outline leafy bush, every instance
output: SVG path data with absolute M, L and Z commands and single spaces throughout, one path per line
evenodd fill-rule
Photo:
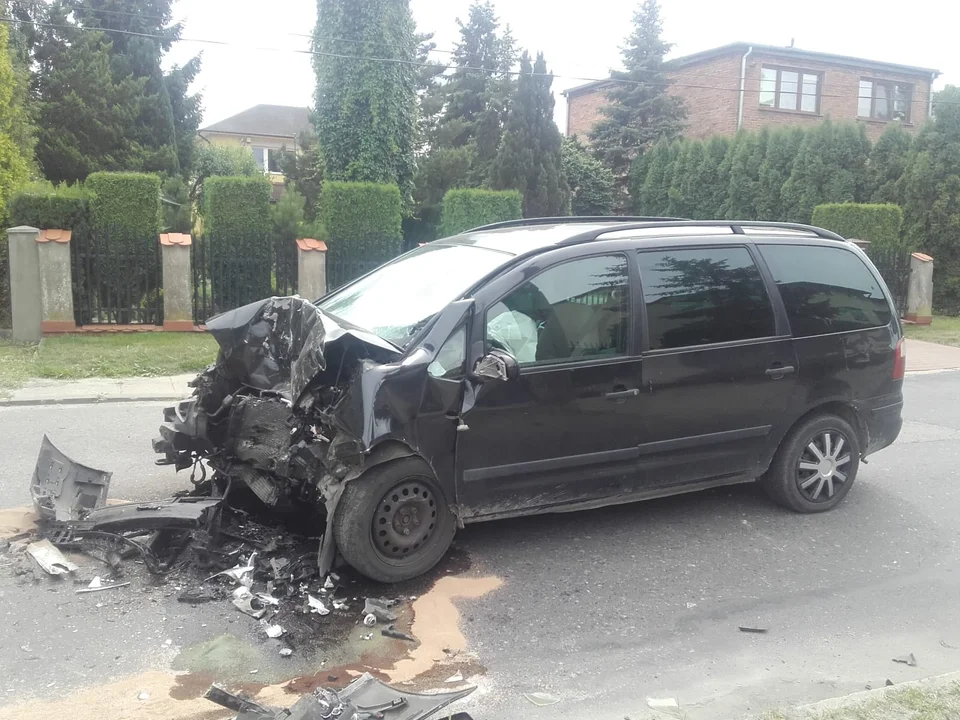
M 480 189 L 455 189 L 447 192 L 444 198 L 440 226 L 440 236 L 445 237 L 458 234 L 477 227 L 492 223 L 522 218 L 522 195 L 517 191 L 495 191 Z
M 320 200 L 319 219 L 326 231 L 328 244 L 328 286 L 332 289 L 397 256 L 402 250 L 402 235 L 401 224 L 402 208 L 400 192 L 396 185 L 329 181 L 324 184 Z
M 571 213 L 577 216 L 596 216 L 609 215 L 612 209 L 614 181 L 612 172 L 595 158 L 574 138 L 567 138 L 563 140 L 562 153 L 563 167 L 572 194 L 571 201 Z
M 203 194 L 204 183 L 211 176 L 247 176 L 254 177 L 263 175 L 262 169 L 256 162 L 250 149 L 245 147 L 216 145 L 208 143 L 203 143 L 198 146 L 195 157 L 195 175 L 190 191 L 190 197 L 197 202 L 199 212 L 203 213 L 205 209 Z
M 248 303 L 272 294 L 272 275 L 274 263 L 270 201 L 272 190 L 271 182 L 263 176 L 235 177 L 213 176 L 205 181 L 204 241 L 211 281 L 214 306 L 219 311 Z
M 812 224 L 833 231 L 849 239 L 866 240 L 877 246 L 892 246 L 901 244 L 902 209 L 898 205 L 887 204 L 832 203 L 819 205 L 814 208 L 812 216 Z

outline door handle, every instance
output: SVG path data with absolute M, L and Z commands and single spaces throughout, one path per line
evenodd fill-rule
M 627 390 L 609 392 L 604 394 L 604 398 L 608 400 L 615 401 L 625 400 L 625 399 L 639 396 L 639 389 L 631 389 Z
M 769 368 L 765 372 L 765 374 L 775 380 L 784 378 L 784 376 L 792 374 L 796 372 L 796 368 L 793 366 L 778 366 Z

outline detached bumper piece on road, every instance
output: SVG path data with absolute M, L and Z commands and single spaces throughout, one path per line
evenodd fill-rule
M 327 720 L 334 717 L 340 720 L 371 720 L 375 718 L 386 720 L 425 720 L 443 708 L 473 692 L 473 687 L 453 692 L 427 695 L 400 691 L 381 683 L 369 674 L 364 674 L 339 691 L 321 689 L 304 696 L 288 709 L 265 707 L 213 684 L 204 698 L 238 713 L 235 720 Z M 459 713 L 454 716 L 457 720 L 470 720 L 470 716 L 465 713 Z

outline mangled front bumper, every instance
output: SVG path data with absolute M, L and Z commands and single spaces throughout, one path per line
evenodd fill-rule
M 317 502 L 323 499 L 322 481 L 340 480 L 362 461 L 364 447 L 358 432 L 352 433 L 341 416 L 356 417 L 356 411 L 344 411 L 345 398 L 366 365 L 386 363 L 399 357 L 399 351 L 389 343 L 365 331 L 345 326 L 307 301 L 293 296 L 267 299 L 223 314 L 208 322 L 207 327 L 221 347 L 217 360 L 193 381 L 194 396 L 166 409 L 159 436 L 152 444 L 161 464 L 173 464 L 178 471 L 202 463 L 214 470 L 214 491 L 222 493 L 234 482 L 246 487 L 269 507 L 283 510 L 298 502 Z

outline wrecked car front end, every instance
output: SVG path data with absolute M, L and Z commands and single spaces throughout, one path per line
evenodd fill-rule
M 211 320 L 206 326 L 221 347 L 217 360 L 193 380 L 194 396 L 164 410 L 164 420 L 153 449 L 163 457 L 156 462 L 188 470 L 198 491 L 219 498 L 248 491 L 277 514 L 308 506 L 323 509 L 328 519 L 320 554 L 321 573 L 330 568 L 334 551 L 329 525 L 345 482 L 355 478 L 372 463 L 417 453 L 416 420 L 433 345 L 425 342 L 405 356 L 397 346 L 373 334 L 342 322 L 300 297 L 275 297 L 230 311 Z M 394 441 L 388 452 L 371 459 L 370 450 L 387 439 Z M 449 332 L 450 320 L 439 323 L 441 332 Z M 453 309 L 459 322 L 467 306 Z

